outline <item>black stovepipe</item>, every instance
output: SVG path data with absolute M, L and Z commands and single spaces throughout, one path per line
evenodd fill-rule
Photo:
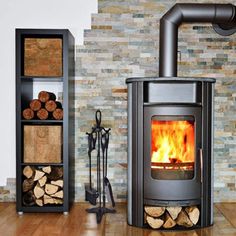
M 159 57 L 159 77 L 177 77 L 177 59 L 178 37 L 178 27 L 183 23 L 190 23 L 199 22 L 212 23 L 214 28 L 216 32 L 222 35 L 227 36 L 233 34 L 236 30 L 236 9 L 234 5 L 230 4 L 176 4 L 160 19 L 160 34 Z

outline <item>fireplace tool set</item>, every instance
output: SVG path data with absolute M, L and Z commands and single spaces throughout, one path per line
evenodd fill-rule
M 112 203 L 112 207 L 115 207 L 115 204 L 111 185 L 107 176 L 107 168 L 108 146 L 109 142 L 110 128 L 106 129 L 101 126 L 101 111 L 97 109 L 95 116 L 96 121 L 96 125 L 92 129 L 90 133 L 87 132 L 88 138 L 88 145 L 89 167 L 89 185 L 85 187 L 85 200 L 91 202 L 89 203 L 96 206 L 98 201 L 98 207 L 91 208 L 85 210 L 89 213 L 96 213 L 97 223 L 101 223 L 102 217 L 105 213 L 114 213 L 117 211 L 114 209 L 110 209 L 106 207 L 106 195 L 108 201 Z M 97 168 L 96 167 L 97 174 L 97 181 L 96 188 L 93 187 L 92 180 L 92 161 L 91 154 L 95 149 L 97 153 L 97 164 L 96 162 Z M 100 155 L 102 151 L 102 156 Z M 100 167 L 102 163 L 102 168 Z M 101 176 L 102 173 L 102 178 Z

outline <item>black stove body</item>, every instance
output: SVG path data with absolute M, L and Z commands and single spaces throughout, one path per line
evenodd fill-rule
M 188 206 L 199 205 L 201 214 L 200 226 L 207 226 L 212 224 L 213 220 L 213 199 L 212 182 L 213 178 L 212 151 L 212 138 L 213 124 L 212 120 L 213 108 L 213 92 L 215 79 L 207 78 L 176 78 L 132 78 L 127 80 L 128 86 L 128 173 L 128 224 L 141 227 L 144 227 L 144 205 L 169 206 Z M 157 120 L 174 121 L 189 120 L 193 123 L 194 131 L 194 157 L 192 175 L 182 177 L 178 175 L 168 178 L 170 171 L 166 170 L 159 172 L 166 172 L 167 177 L 161 173 L 157 176 L 153 173 L 151 159 L 152 142 L 151 137 L 151 125 L 153 118 Z

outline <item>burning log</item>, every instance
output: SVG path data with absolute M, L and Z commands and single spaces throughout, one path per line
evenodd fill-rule
M 146 213 L 150 216 L 154 217 L 158 217 L 162 215 L 163 215 L 163 214 L 165 211 L 165 207 L 151 206 L 145 206 L 144 209 Z
M 163 227 L 167 229 L 172 228 L 176 225 L 176 223 L 172 218 L 168 212 L 166 212 L 165 215 L 165 224 L 164 222 Z
M 199 209 L 195 206 L 190 206 L 192 207 L 186 207 L 185 210 L 187 213 L 191 221 L 194 225 L 196 225 L 199 219 L 200 213 Z
M 193 226 L 193 224 L 191 220 L 189 219 L 188 214 L 184 211 L 186 210 L 181 210 L 181 211 L 178 216 L 176 220 L 176 223 L 181 226 L 188 227 L 188 228 Z
M 170 215 L 173 220 L 175 220 L 178 216 L 178 215 L 182 209 L 182 207 L 177 206 L 175 207 L 167 207 L 166 209 Z
M 27 179 L 28 177 L 28 179 L 32 177 L 35 171 L 35 169 L 34 168 L 29 166 L 25 166 L 23 170 L 23 174 Z
M 148 215 L 147 214 L 147 218 L 146 219 L 149 225 L 154 229 L 159 229 L 164 223 L 164 221 L 162 219 L 158 218 L 156 218 L 156 219 Z

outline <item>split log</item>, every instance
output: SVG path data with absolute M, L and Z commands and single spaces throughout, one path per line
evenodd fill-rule
M 36 201 L 35 201 L 38 206 L 43 206 L 43 199 L 36 199 Z
M 33 99 L 30 103 L 30 107 L 33 111 L 37 111 L 41 109 L 42 104 L 41 103 L 38 99 Z
M 165 217 L 165 222 L 163 226 L 163 227 L 167 229 L 172 228 L 176 225 L 176 223 L 172 218 L 168 212 L 166 212 Z
M 54 119 L 58 120 L 62 120 L 63 118 L 63 109 L 58 108 L 56 109 L 54 110 L 56 111 L 53 111 L 52 115 Z
M 22 200 L 23 204 L 26 206 L 33 206 L 35 203 L 35 197 L 32 190 L 30 191 L 29 191 L 25 194 L 23 195 Z
M 194 225 L 196 225 L 199 219 L 200 213 L 199 209 L 195 206 L 189 206 L 191 207 L 186 207 L 185 210 L 187 213 L 190 219 Z
M 37 185 L 36 185 L 34 189 L 34 194 L 37 199 L 41 198 L 45 193 L 44 189 Z
M 39 91 L 38 98 L 39 100 L 44 103 L 48 101 L 49 100 L 54 100 L 55 102 L 56 98 L 56 95 L 53 93 L 45 91 L 41 91 L 40 93 Z
M 158 217 L 162 215 L 163 215 L 163 214 L 165 211 L 165 207 L 151 206 L 145 206 L 144 209 L 146 213 L 150 216 L 154 217 Z
M 182 209 L 182 207 L 178 206 L 174 207 L 167 207 L 166 209 L 170 215 L 173 220 L 175 220 L 178 216 L 179 212 L 180 213 Z
M 56 181 L 51 181 L 51 184 L 58 186 L 62 188 L 63 188 L 63 180 L 58 180 Z
M 45 192 L 50 195 L 54 194 L 58 191 L 59 187 L 51 184 L 46 184 L 45 187 Z
M 55 205 L 56 204 L 63 204 L 63 200 L 61 199 L 53 199 Z
M 57 107 L 57 105 L 55 101 L 51 100 L 50 100 L 45 103 L 45 107 L 48 112 L 53 112 Z
M 148 215 L 147 214 L 147 218 L 146 219 L 149 225 L 154 229 L 159 229 L 164 223 L 165 222 L 161 219 L 157 218 L 156 219 Z
M 61 199 L 52 198 L 52 197 L 45 194 L 43 198 L 44 204 L 63 204 L 63 200 Z
M 35 183 L 33 178 L 28 178 L 30 179 L 25 179 L 23 182 L 22 186 L 23 192 L 28 192 L 28 191 L 33 189 Z
M 47 110 L 43 108 L 38 111 L 37 112 L 37 116 L 40 120 L 44 120 L 48 119 L 49 114 Z
M 43 200 L 44 204 L 54 204 L 54 199 L 51 197 L 45 194 L 44 193 Z
M 34 182 L 35 181 L 37 181 L 42 178 L 45 174 L 45 173 L 39 170 L 35 170 Z
M 57 192 L 56 193 L 51 195 L 51 197 L 61 198 L 62 200 L 63 196 L 63 190 L 61 190 Z
M 192 227 L 193 225 L 192 221 L 190 220 L 187 214 L 184 210 L 181 210 L 181 211 L 178 216 L 176 220 L 176 223 L 181 226 L 188 227 Z
M 52 173 L 51 172 L 51 166 L 45 166 L 47 167 L 43 167 L 42 170 L 44 172 L 48 174 Z
M 38 180 L 38 182 L 40 186 L 41 187 L 42 187 L 46 184 L 47 180 L 47 176 L 45 174 L 43 177 Z
M 27 165 L 27 167 L 26 165 L 23 170 L 23 174 L 27 179 L 28 177 L 28 179 L 32 177 L 35 171 L 36 170 L 32 167 Z
M 54 181 L 59 179 L 62 178 L 63 174 L 63 168 L 61 167 L 59 167 L 55 166 L 57 167 L 53 167 L 51 168 L 51 172 L 48 176 L 47 174 L 48 179 L 53 180 L 54 180 Z
M 23 110 L 22 114 L 24 119 L 29 120 L 30 120 L 34 118 L 34 111 L 29 108 L 27 108 Z

